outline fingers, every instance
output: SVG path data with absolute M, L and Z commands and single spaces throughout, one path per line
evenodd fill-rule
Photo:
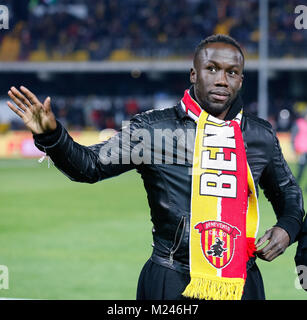
M 261 249 L 256 251 L 257 256 L 261 259 L 268 261 L 271 261 L 267 259 L 272 256 L 272 248 L 274 247 L 274 243 L 273 243 L 271 238 L 272 236 L 272 229 L 270 229 L 265 232 L 264 236 L 263 236 L 257 241 L 256 245 L 257 249 L 261 247 L 266 241 L 269 241 L 269 243 Z
M 30 90 L 23 86 L 21 86 L 20 89 L 31 103 L 31 104 L 36 105 L 42 104 L 41 103 L 37 98 Z
M 18 90 L 14 87 L 11 87 L 9 93 L 10 98 L 15 102 L 15 104 L 23 110 L 26 111 L 26 107 L 28 107 L 30 109 L 32 109 L 32 106 L 29 100 Z
M 21 110 L 15 107 L 11 102 L 7 101 L 7 104 L 12 111 L 16 113 L 19 117 L 23 118 L 24 114 Z
M 289 244 L 289 237 L 286 231 L 278 227 L 273 227 L 273 228 L 267 231 L 263 237 L 258 240 L 257 244 L 257 248 L 259 248 L 264 242 L 268 240 L 269 242 L 268 244 L 261 249 L 256 252 L 257 256 L 262 259 L 267 261 L 271 261 L 284 252 Z
M 261 251 L 257 251 L 257 256 L 263 260 L 267 261 L 269 262 L 273 260 L 284 252 L 284 249 L 280 248 L 274 244 L 275 245 L 271 247 L 266 250 L 265 252 Z
M 13 101 L 22 111 L 26 112 L 27 110 L 27 106 L 23 103 L 22 102 L 20 99 L 18 99 L 14 92 L 14 91 L 13 87 L 12 90 L 9 90 L 8 93 L 9 96 Z M 10 103 L 9 107 L 13 105 L 14 104 Z
M 44 108 L 47 113 L 50 112 L 51 112 L 51 98 L 49 97 L 47 97 L 44 102 L 43 104 Z
M 261 237 L 256 244 L 257 249 L 261 247 L 266 241 L 269 241 L 269 243 L 261 249 L 256 251 L 257 256 L 262 259 L 267 261 L 271 261 L 272 260 L 268 260 L 274 255 L 274 252 L 272 252 L 272 248 L 274 247 L 274 243 L 271 240 L 272 233 L 272 229 L 270 229 L 265 232 L 264 236 Z
M 264 235 L 263 237 L 262 235 L 261 239 L 260 237 L 256 244 L 257 249 L 262 246 L 265 242 L 269 240 L 271 236 L 271 230 L 273 229 L 270 229 L 266 231 Z
M 257 251 L 257 255 L 262 259 L 267 261 L 271 261 L 281 253 L 281 252 L 278 251 L 276 247 L 276 243 L 273 242 L 275 241 L 270 241 L 268 245 L 267 245 L 263 248 L 261 250 Z
M 31 111 L 31 113 L 35 113 L 40 110 L 43 106 L 34 94 L 29 90 L 23 86 L 20 87 L 21 92 L 13 86 L 12 86 L 8 92 L 8 95 L 17 106 L 19 108 L 17 108 L 11 103 L 6 102 L 12 111 L 13 111 L 19 116 L 23 119 L 24 119 L 25 115 L 28 111 Z

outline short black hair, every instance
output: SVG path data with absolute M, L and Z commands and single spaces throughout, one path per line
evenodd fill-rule
M 196 57 L 197 58 L 198 56 L 200 51 L 204 49 L 207 44 L 214 43 L 219 43 L 217 42 L 229 44 L 233 46 L 238 49 L 238 50 L 242 56 L 243 60 L 243 66 L 244 64 L 245 58 L 242 49 L 239 44 L 235 39 L 230 36 L 222 34 L 217 34 L 209 36 L 200 42 L 196 48 L 194 53 L 194 57 L 193 61 L 195 66 Z

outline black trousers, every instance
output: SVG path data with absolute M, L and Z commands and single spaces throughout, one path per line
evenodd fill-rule
M 186 300 L 181 294 L 190 281 L 190 274 L 181 273 L 155 263 L 149 259 L 144 266 L 141 272 L 138 283 L 137 294 L 137 300 Z M 256 264 L 254 264 L 247 272 L 247 276 L 244 288 L 244 292 L 241 300 L 265 300 L 265 296 L 263 282 L 260 272 Z

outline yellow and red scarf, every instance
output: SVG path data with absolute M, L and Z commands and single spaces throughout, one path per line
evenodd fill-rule
M 241 299 L 246 276 L 246 261 L 255 253 L 255 240 L 258 228 L 258 205 L 255 187 L 251 172 L 248 166 L 240 124 L 242 116 L 242 109 L 232 121 L 224 121 L 210 115 L 204 110 L 199 105 L 191 96 L 187 89 L 181 103 L 185 112 L 196 121 L 197 125 L 195 140 L 192 173 L 190 233 L 190 270 L 191 280 L 183 293 L 185 297 L 204 299 L 224 300 Z

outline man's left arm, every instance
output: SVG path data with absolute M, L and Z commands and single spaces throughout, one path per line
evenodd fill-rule
M 303 198 L 301 190 L 296 181 L 291 171 L 282 154 L 278 139 L 274 134 L 274 146 L 271 160 L 263 172 L 259 183 L 260 187 L 264 190 L 264 194 L 271 203 L 277 218 L 277 223 L 270 229 L 266 231 L 264 235 L 258 241 L 256 245 L 259 249 L 266 241 L 270 241 L 267 245 L 257 251 L 257 255 L 262 259 L 269 261 L 271 261 L 284 252 L 288 246 L 295 241 L 301 229 L 304 214 Z

